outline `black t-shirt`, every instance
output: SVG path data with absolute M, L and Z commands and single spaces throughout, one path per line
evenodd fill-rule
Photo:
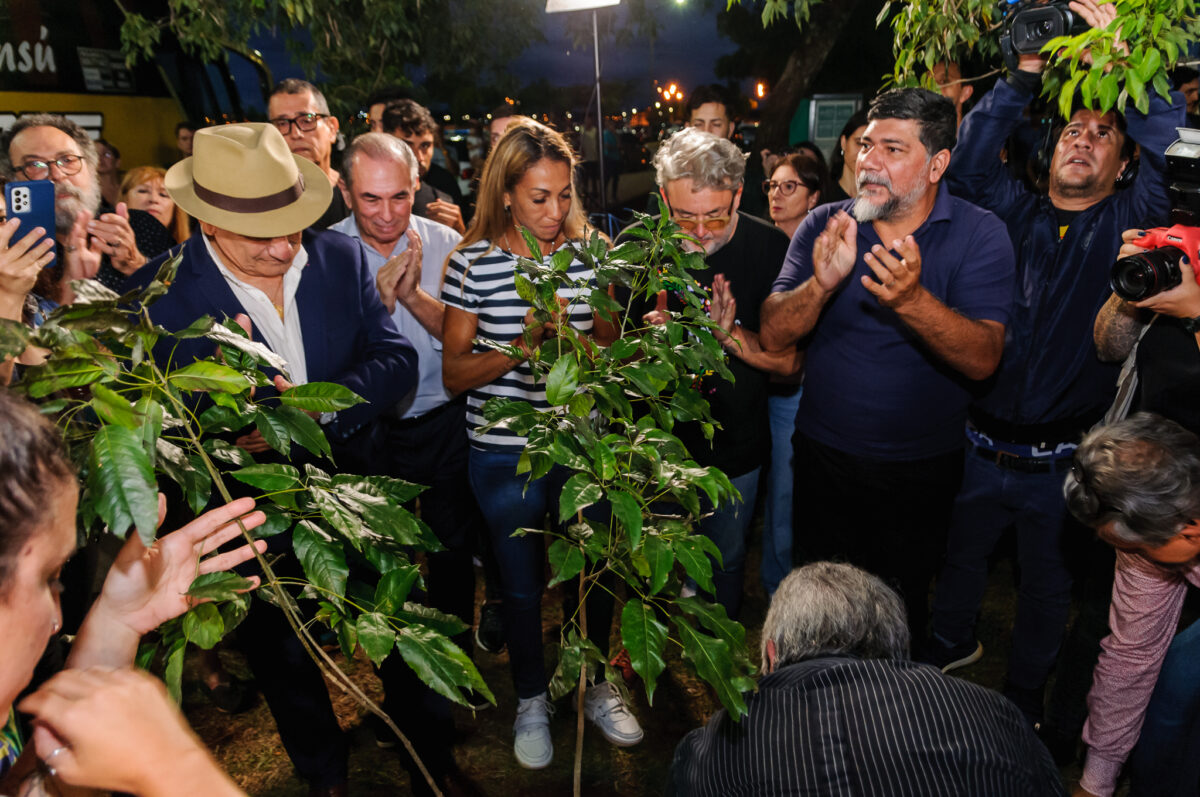
M 736 381 L 732 383 L 713 373 L 700 379 L 699 391 L 709 403 L 713 417 L 723 428 L 716 430 L 711 443 L 705 439 L 698 423 L 677 424 L 674 431 L 700 465 L 718 467 L 731 477 L 742 475 L 766 463 L 770 452 L 770 434 L 767 404 L 769 374 L 749 365 L 735 355 L 730 355 L 727 363 Z M 790 242 L 787 236 L 772 224 L 740 212 L 737 230 L 730 242 L 706 258 L 708 268 L 690 273 L 700 285 L 710 290 L 714 275 L 722 274 L 729 280 L 737 305 L 736 318 L 744 329 L 758 332 L 760 308 L 781 268 Z M 678 296 L 668 295 L 668 310 L 680 312 L 684 305 Z M 654 307 L 644 300 L 632 309 L 637 319 Z
M 1133 409 L 1153 412 L 1175 421 L 1196 434 L 1200 434 L 1200 352 L 1193 334 L 1182 328 L 1179 319 L 1161 315 L 1154 320 L 1139 344 L 1137 353 L 1138 387 Z

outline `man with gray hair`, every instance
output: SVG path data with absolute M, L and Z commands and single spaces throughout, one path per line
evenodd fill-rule
M 338 183 L 339 175 L 333 164 L 333 154 L 339 132 L 339 119 L 331 114 L 328 103 L 322 92 L 313 84 L 297 78 L 286 78 L 276 85 L 268 98 L 268 121 L 277 128 L 284 137 L 291 152 L 316 164 L 334 186 Z M 317 229 L 326 229 L 347 216 L 348 210 L 341 192 L 334 190 L 329 207 L 312 226 Z
M 685 242 L 683 247 L 704 254 L 705 268 L 691 272 L 700 285 L 711 292 L 709 316 L 720 325 L 714 333 L 730 354 L 729 366 L 736 380 L 731 383 L 715 375 L 705 376 L 702 389 L 721 428 L 707 441 L 698 423 L 677 424 L 675 432 L 699 464 L 721 467 L 741 494 L 742 501 L 719 507 L 700 522 L 700 530 L 717 544 L 724 564 L 714 566 L 715 599 L 735 618 L 742 602 L 746 535 L 754 506 L 760 472 L 770 448 L 767 389 L 771 373 L 793 374 L 802 363 L 797 349 L 783 354 L 766 354 L 758 343 L 758 309 L 767 294 L 787 251 L 787 237 L 772 225 L 738 211 L 743 189 L 746 155 L 726 139 L 692 128 L 684 128 L 662 143 L 654 158 L 658 184 L 672 220 L 696 240 Z M 667 313 L 681 311 L 684 299 L 662 292 L 655 307 L 635 307 L 634 314 L 652 323 L 663 323 Z
M 666 792 L 677 797 L 800 794 L 910 795 L 924 797 L 975 795 L 1024 797 L 1065 794 L 1054 763 L 1014 705 L 992 690 L 946 676 L 935 668 L 908 660 L 909 631 L 901 598 L 877 577 L 846 563 L 818 562 L 793 571 L 782 581 L 771 603 L 762 633 L 763 678 L 747 702 L 747 716 L 735 723 L 722 708 L 705 727 L 692 731 L 677 747 Z
M 476 536 L 483 522 L 467 480 L 468 439 L 465 433 L 465 397 L 454 397 L 443 387 L 441 341 L 444 306 L 440 301 L 443 263 L 462 237 L 445 225 L 412 213 L 415 190 L 419 183 L 417 157 L 403 140 L 384 133 L 366 133 L 355 138 L 345 152 L 339 186 L 352 215 L 330 228 L 359 240 L 381 300 L 395 324 L 418 352 L 418 381 L 416 389 L 379 417 L 365 456 L 378 473 L 430 486 L 420 494 L 420 515 L 445 548 L 428 555 L 428 603 L 436 609 L 462 618 L 469 625 L 474 615 L 474 574 L 472 558 Z M 447 701 L 419 683 L 405 663 L 392 656 L 379 670 L 385 689 L 384 710 L 397 721 L 437 780 L 460 777 L 453 761 L 454 724 Z M 395 746 L 395 739 L 382 723 L 374 724 L 380 746 Z M 469 651 L 469 631 L 455 641 Z M 415 784 L 421 777 L 405 756 Z
M 950 195 L 943 182 L 956 138 L 956 112 L 949 99 L 923 89 L 898 89 L 881 94 L 872 102 L 856 169 L 857 197 L 814 209 L 796 231 L 785 264 L 762 310 L 761 343 L 768 350 L 784 349 L 806 339 L 806 380 L 796 419 L 794 513 L 796 527 L 803 530 L 792 548 L 797 561 L 843 558 L 897 583 L 908 607 L 910 626 L 918 638 L 924 637 L 929 587 L 944 549 L 951 508 L 962 479 L 965 414 L 977 382 L 992 375 L 1000 361 L 1013 293 L 1014 254 L 1005 226 L 996 216 Z
M 63 271 L 60 295 L 47 297 L 64 304 L 74 300 L 69 281 L 94 277 L 110 288 L 118 289 L 126 278 L 147 262 L 140 248 L 161 252 L 170 245 L 165 228 L 154 238 L 156 224 L 145 226 L 152 218 L 144 211 L 129 211 L 121 202 L 116 209 L 103 208 L 98 176 L 98 154 L 94 143 L 88 134 L 74 122 L 61 115 L 40 113 L 22 116 L 5 132 L 0 149 L 3 176 L 7 181 L 50 180 L 55 186 L 56 237 L 59 244 L 58 258 Z M 131 216 L 147 238 L 141 242 L 130 223 Z
M 1125 420 L 1090 432 L 1081 443 L 1063 489 L 1071 513 L 1117 550 L 1109 621 L 1111 632 L 1101 643 L 1101 653 L 1094 672 L 1083 739 L 1088 749 L 1078 794 L 1110 796 L 1124 762 L 1130 758 L 1133 794 L 1194 795 L 1200 792 L 1200 622 L 1176 634 L 1188 588 L 1200 586 L 1200 438 L 1175 422 L 1151 413 L 1139 413 Z

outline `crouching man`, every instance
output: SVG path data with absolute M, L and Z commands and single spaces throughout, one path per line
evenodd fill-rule
M 763 676 L 757 692 L 747 698 L 748 715 L 737 724 L 722 709 L 703 728 L 692 731 L 676 749 L 666 793 L 673 795 L 852 794 L 926 797 L 958 795 L 1061 795 L 1065 793 L 1050 756 L 1013 704 L 996 692 L 942 674 L 936 667 L 910 662 L 906 609 L 898 594 L 877 577 L 846 563 L 818 562 L 792 571 L 781 583 L 771 603 L 762 633 Z
M 1200 622 L 1176 634 L 1188 586 L 1200 586 L 1200 438 L 1174 422 L 1148 412 L 1089 433 L 1079 448 L 1063 489 L 1071 512 L 1117 550 L 1109 623 L 1111 632 L 1103 641 L 1088 700 L 1088 719 L 1082 736 L 1089 749 L 1077 795 L 1111 796 L 1123 763 L 1130 758 L 1134 795 L 1196 795 L 1200 789 Z

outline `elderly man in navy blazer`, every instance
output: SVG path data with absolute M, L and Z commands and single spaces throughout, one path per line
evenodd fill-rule
M 360 246 L 342 234 L 307 229 L 328 207 L 332 188 L 325 174 L 309 161 L 291 154 L 281 135 L 272 125 L 247 123 L 204 129 L 194 135 L 194 156 L 177 163 L 166 173 L 165 186 L 178 206 L 199 221 L 199 231 L 184 245 L 182 261 L 168 293 L 149 308 L 153 321 L 172 331 L 184 328 L 203 315 L 234 318 L 287 362 L 287 373 L 274 376 L 275 390 L 310 381 L 335 381 L 365 398 L 366 403 L 320 418 L 340 465 L 344 466 L 365 439 L 372 420 L 414 390 L 418 375 L 416 351 L 396 328 L 379 297 Z M 345 794 L 348 746 L 332 710 L 324 681 L 276 608 L 256 602 L 242 627 L 241 642 L 294 765 L 316 794 Z M 172 354 L 176 364 L 212 354 L 211 340 L 183 340 Z M 237 445 L 253 453 L 268 452 L 268 445 L 256 431 L 237 439 Z M 162 261 L 161 257 L 131 277 L 127 289 L 149 283 Z

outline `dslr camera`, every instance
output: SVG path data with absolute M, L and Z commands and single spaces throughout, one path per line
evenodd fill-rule
M 999 44 L 1004 60 L 1010 71 L 1016 71 L 1019 54 L 1038 53 L 1047 42 L 1059 36 L 1080 34 L 1088 30 L 1090 25 L 1069 8 L 1069 0 L 1006 0 L 1003 4 L 1004 28 Z
M 1140 301 L 1179 285 L 1182 279 L 1183 259 L 1200 281 L 1200 130 L 1178 128 L 1179 137 L 1166 151 L 1168 190 L 1171 207 L 1169 219 L 1171 227 L 1148 229 L 1147 234 L 1133 242 L 1145 251 L 1118 260 L 1111 269 L 1110 285 L 1117 295 L 1128 301 Z

